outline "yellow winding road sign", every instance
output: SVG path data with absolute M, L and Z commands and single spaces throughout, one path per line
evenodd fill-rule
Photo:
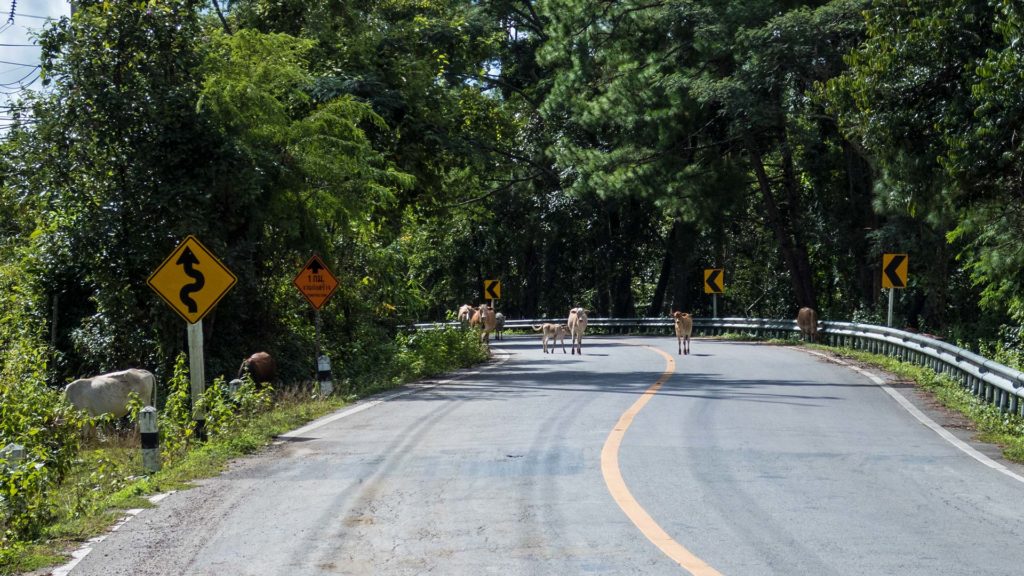
M 216 305 L 237 281 L 236 276 L 193 236 L 189 234 L 147 279 L 147 284 L 174 310 L 189 324 L 196 324 Z

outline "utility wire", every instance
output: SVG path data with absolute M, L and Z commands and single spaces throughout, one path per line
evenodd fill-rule
M 17 13 L 13 15 L 24 18 L 26 18 L 43 20 L 47 20 L 56 19 L 56 17 L 50 16 L 44 16 L 25 14 Z
M 0 87 L 12 88 L 15 85 L 22 85 L 22 82 L 37 72 L 41 67 L 37 65 L 23 77 L 13 82 L 0 83 Z

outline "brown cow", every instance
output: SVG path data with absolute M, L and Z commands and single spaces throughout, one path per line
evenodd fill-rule
M 471 323 L 475 325 L 479 323 L 482 329 L 481 336 L 481 341 L 485 343 L 489 346 L 490 333 L 495 331 L 497 326 L 496 316 L 494 310 L 484 302 L 477 309 L 477 313 L 475 314 Z
M 495 334 L 495 340 L 503 340 L 503 333 L 505 322 L 505 316 L 500 311 L 495 314 L 496 325 Z
M 276 380 L 276 374 L 277 370 L 276 363 L 271 355 L 265 352 L 258 352 L 243 360 L 238 372 L 237 378 L 242 379 L 247 372 L 255 383 L 269 382 L 271 383 Z
M 569 334 L 569 330 L 567 326 L 550 323 L 545 323 L 540 326 L 531 326 L 534 331 L 542 332 L 542 344 L 544 353 L 548 353 L 548 342 L 551 341 L 552 354 L 559 340 L 561 342 L 564 354 L 566 352 L 564 341 L 565 336 Z
M 816 342 L 818 339 L 818 319 L 816 311 L 812 308 L 804 307 L 799 309 L 796 322 L 801 332 L 802 338 L 811 342 Z
M 689 354 L 690 350 L 690 340 L 692 332 L 692 316 L 688 313 L 684 313 L 676 310 L 672 315 L 674 319 L 674 327 L 677 338 L 677 342 L 679 346 L 679 354 L 683 355 L 685 349 L 685 354 Z
M 475 310 L 476 309 L 468 304 L 460 305 L 457 318 L 458 322 L 464 326 L 468 324 Z

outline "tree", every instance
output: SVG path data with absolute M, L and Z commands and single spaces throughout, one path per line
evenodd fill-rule
M 899 2 L 875 2 L 866 14 L 867 35 L 864 43 L 848 56 L 849 69 L 826 84 L 824 92 L 840 120 L 841 130 L 860 153 L 870 161 L 875 180 L 876 210 L 887 217 L 887 223 L 874 233 L 876 244 L 887 251 L 911 251 L 932 264 L 915 268 L 912 320 L 920 312 L 929 326 L 957 325 L 969 316 L 976 316 L 977 293 L 963 280 L 964 266 L 953 260 L 965 236 L 951 232 L 963 222 L 979 216 L 988 223 L 983 206 L 977 214 L 967 209 L 977 188 L 957 166 L 982 165 L 995 155 L 959 145 L 976 138 L 975 102 L 971 87 L 977 83 L 976 68 L 988 49 L 999 42 L 992 34 L 994 11 L 986 0 L 943 0 L 926 2 L 906 0 Z

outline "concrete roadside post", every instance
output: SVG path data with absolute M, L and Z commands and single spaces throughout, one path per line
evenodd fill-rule
M 161 468 L 158 434 L 157 415 L 157 410 L 152 406 L 146 406 L 139 414 L 139 419 L 141 446 L 142 461 L 144 470 L 148 473 L 158 472 Z
M 26 453 L 25 445 L 10 443 L 0 450 L 0 461 L 4 462 L 6 467 L 11 468 L 17 467 L 24 458 Z
M 333 390 L 331 366 L 330 358 L 326 355 L 320 355 L 318 358 L 317 382 L 318 381 L 320 395 L 323 397 L 329 396 Z

